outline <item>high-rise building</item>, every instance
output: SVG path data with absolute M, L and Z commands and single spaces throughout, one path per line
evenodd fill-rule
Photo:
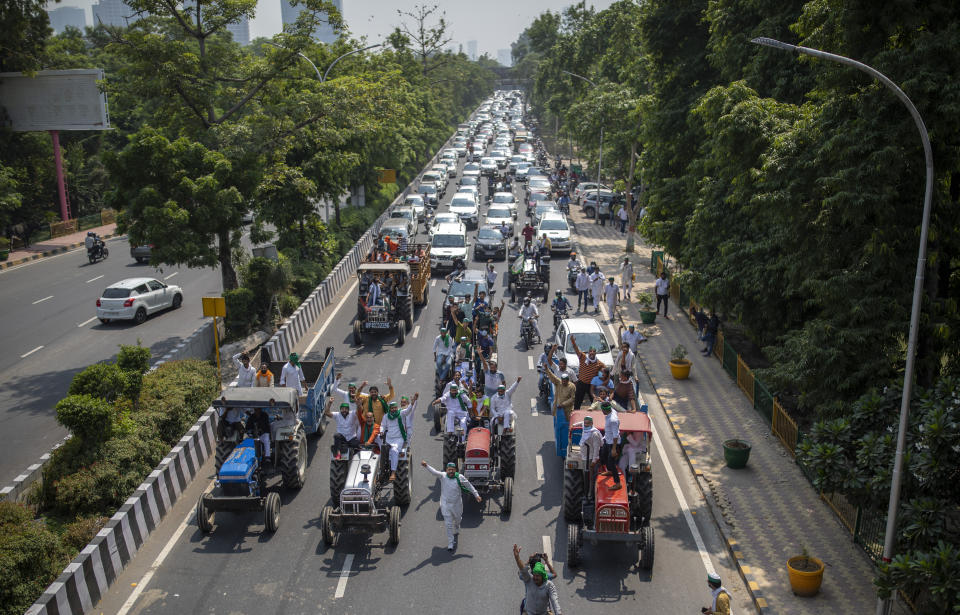
M 86 26 L 86 20 L 85 9 L 77 7 L 68 7 L 64 6 L 47 11 L 51 26 L 57 34 L 61 33 L 66 27 L 70 26 L 76 28 L 82 32 Z
M 96 4 L 92 4 L 93 18 L 94 26 L 101 24 L 112 26 L 117 26 L 126 27 L 131 19 L 134 19 L 134 11 L 121 0 L 101 0 Z
M 289 0 L 280 0 L 282 21 L 284 25 L 290 24 L 294 23 L 305 7 L 299 4 L 291 5 Z M 334 31 L 332 26 L 324 20 L 314 31 L 314 38 L 325 44 L 330 44 L 336 41 L 340 37 Z M 342 9 L 343 0 L 331 0 L 342 16 L 343 8 Z
M 506 67 L 512 66 L 512 58 L 510 49 L 497 49 L 497 56 L 498 62 L 502 65 Z
M 477 53 L 478 51 L 478 42 L 475 40 L 467 41 L 467 52 L 468 58 L 472 61 L 476 61 L 478 57 Z

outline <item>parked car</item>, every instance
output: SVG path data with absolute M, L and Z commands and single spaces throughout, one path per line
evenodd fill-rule
M 478 230 L 476 242 L 474 248 L 474 260 L 484 260 L 489 258 L 500 259 L 506 259 L 506 239 L 496 227 L 486 224 Z
M 574 202 L 580 204 L 585 193 L 591 192 L 595 192 L 599 184 L 601 191 L 609 191 L 609 187 L 605 185 L 594 182 L 580 182 L 574 190 L 571 196 Z
M 152 244 L 148 244 L 136 246 L 132 244 L 130 246 L 130 256 L 135 259 L 137 263 L 143 264 L 145 263 L 149 263 L 151 255 L 151 251 L 153 246 Z
M 169 285 L 155 279 L 142 277 L 125 279 L 107 287 L 96 302 L 96 316 L 105 324 L 114 320 L 131 320 L 138 324 L 144 323 L 148 315 L 164 310 L 180 308 L 183 300 L 183 292 L 179 286 Z
M 586 218 L 595 218 L 598 209 L 597 204 L 597 195 L 596 191 L 591 191 L 583 196 L 581 203 L 581 208 Z M 608 205 L 621 201 L 620 196 L 610 191 L 606 191 L 601 189 L 599 195 L 600 201 Z

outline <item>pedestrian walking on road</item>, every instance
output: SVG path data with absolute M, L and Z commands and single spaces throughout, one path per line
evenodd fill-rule
M 581 305 L 584 312 L 588 307 L 590 283 L 590 279 L 585 269 L 581 269 L 576 278 L 575 285 L 578 295 L 578 304 L 577 309 L 581 312 Z
M 663 314 L 664 318 L 669 319 L 668 312 L 669 291 L 670 285 L 666 271 L 662 271 L 659 278 L 655 281 L 656 303 L 657 301 L 656 310 L 659 313 L 661 302 L 663 303 L 664 309 Z
M 701 612 L 708 615 L 732 615 L 730 603 L 730 596 L 728 590 L 722 586 L 720 577 L 715 572 L 710 572 L 707 578 L 708 586 L 712 593 L 712 602 L 710 607 L 702 607 Z
M 548 570 L 542 561 L 537 561 L 528 569 L 520 557 L 520 548 L 514 543 L 513 548 L 514 557 L 518 568 L 518 575 L 525 588 L 525 596 L 521 604 L 521 615 L 545 615 L 550 612 L 556 615 L 562 615 L 555 586 L 548 578 Z
M 603 291 L 607 303 L 609 322 L 613 323 L 615 316 L 615 312 L 619 296 L 619 288 L 614 281 L 614 277 L 609 277 L 608 282 Z
M 421 464 L 427 471 L 440 479 L 441 487 L 441 512 L 444 518 L 448 541 L 447 551 L 452 553 L 456 547 L 463 513 L 463 507 L 462 492 L 472 495 L 479 504 L 483 500 L 470 482 L 456 471 L 456 464 L 452 462 L 446 464 L 445 472 L 441 472 L 429 465 L 426 461 L 422 459 Z
M 625 234 L 625 228 L 628 221 L 629 216 L 625 204 L 619 208 L 618 214 L 618 218 L 620 225 L 620 230 L 621 234 Z
M 621 272 L 621 288 L 623 291 L 623 300 L 629 304 L 632 291 L 634 280 L 634 271 L 633 266 L 628 257 L 624 257 L 623 261 L 620 265 L 619 268 Z
M 598 267 L 590 276 L 591 290 L 590 288 L 593 298 L 593 305 L 595 314 L 599 313 L 599 303 L 600 303 L 603 290 L 603 283 L 604 277 Z

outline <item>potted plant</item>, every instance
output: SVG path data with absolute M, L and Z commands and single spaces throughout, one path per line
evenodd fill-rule
M 691 361 L 686 358 L 687 352 L 686 347 L 681 344 L 675 347 L 671 354 L 671 359 L 669 363 L 671 372 L 675 379 L 688 379 L 691 367 Z
M 653 296 L 650 292 L 644 291 L 638 291 L 636 295 L 637 302 L 640 306 L 639 311 L 642 324 L 653 324 L 656 319 L 657 313 L 653 307 Z
M 0 261 L 6 261 L 9 256 L 9 252 L 10 242 L 8 238 L 4 237 L 0 237 Z
M 821 587 L 824 569 L 824 564 L 820 559 L 810 556 L 804 546 L 800 555 L 789 558 L 787 562 L 788 574 L 792 590 L 795 595 L 805 597 L 811 597 L 817 594 Z
M 727 466 L 732 469 L 741 469 L 745 467 L 749 458 L 750 452 L 752 447 L 748 442 L 738 439 L 728 439 L 721 444 L 723 444 L 724 456 Z

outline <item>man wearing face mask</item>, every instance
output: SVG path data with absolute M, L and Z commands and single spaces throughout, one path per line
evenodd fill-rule
M 360 425 L 359 418 L 355 410 L 351 411 L 350 403 L 342 402 L 337 413 L 331 412 L 329 408 L 325 411 L 325 416 L 336 419 L 336 431 L 331 449 L 335 459 L 339 459 L 351 449 L 357 449 L 360 445 L 359 437 Z
M 496 393 L 490 397 L 491 420 L 491 430 L 494 423 L 498 422 L 502 424 L 503 431 L 512 431 L 516 415 L 512 407 L 512 396 L 522 378 L 518 377 L 515 382 L 508 388 L 502 383 L 498 385 Z
M 421 464 L 429 472 L 440 479 L 441 489 L 441 512 L 444 518 L 448 541 L 447 551 L 452 553 L 456 546 L 463 512 L 462 492 L 472 495 L 479 504 L 483 500 L 470 482 L 456 471 L 456 464 L 451 462 L 446 465 L 445 472 L 441 472 L 429 465 L 426 461 L 422 460 Z

